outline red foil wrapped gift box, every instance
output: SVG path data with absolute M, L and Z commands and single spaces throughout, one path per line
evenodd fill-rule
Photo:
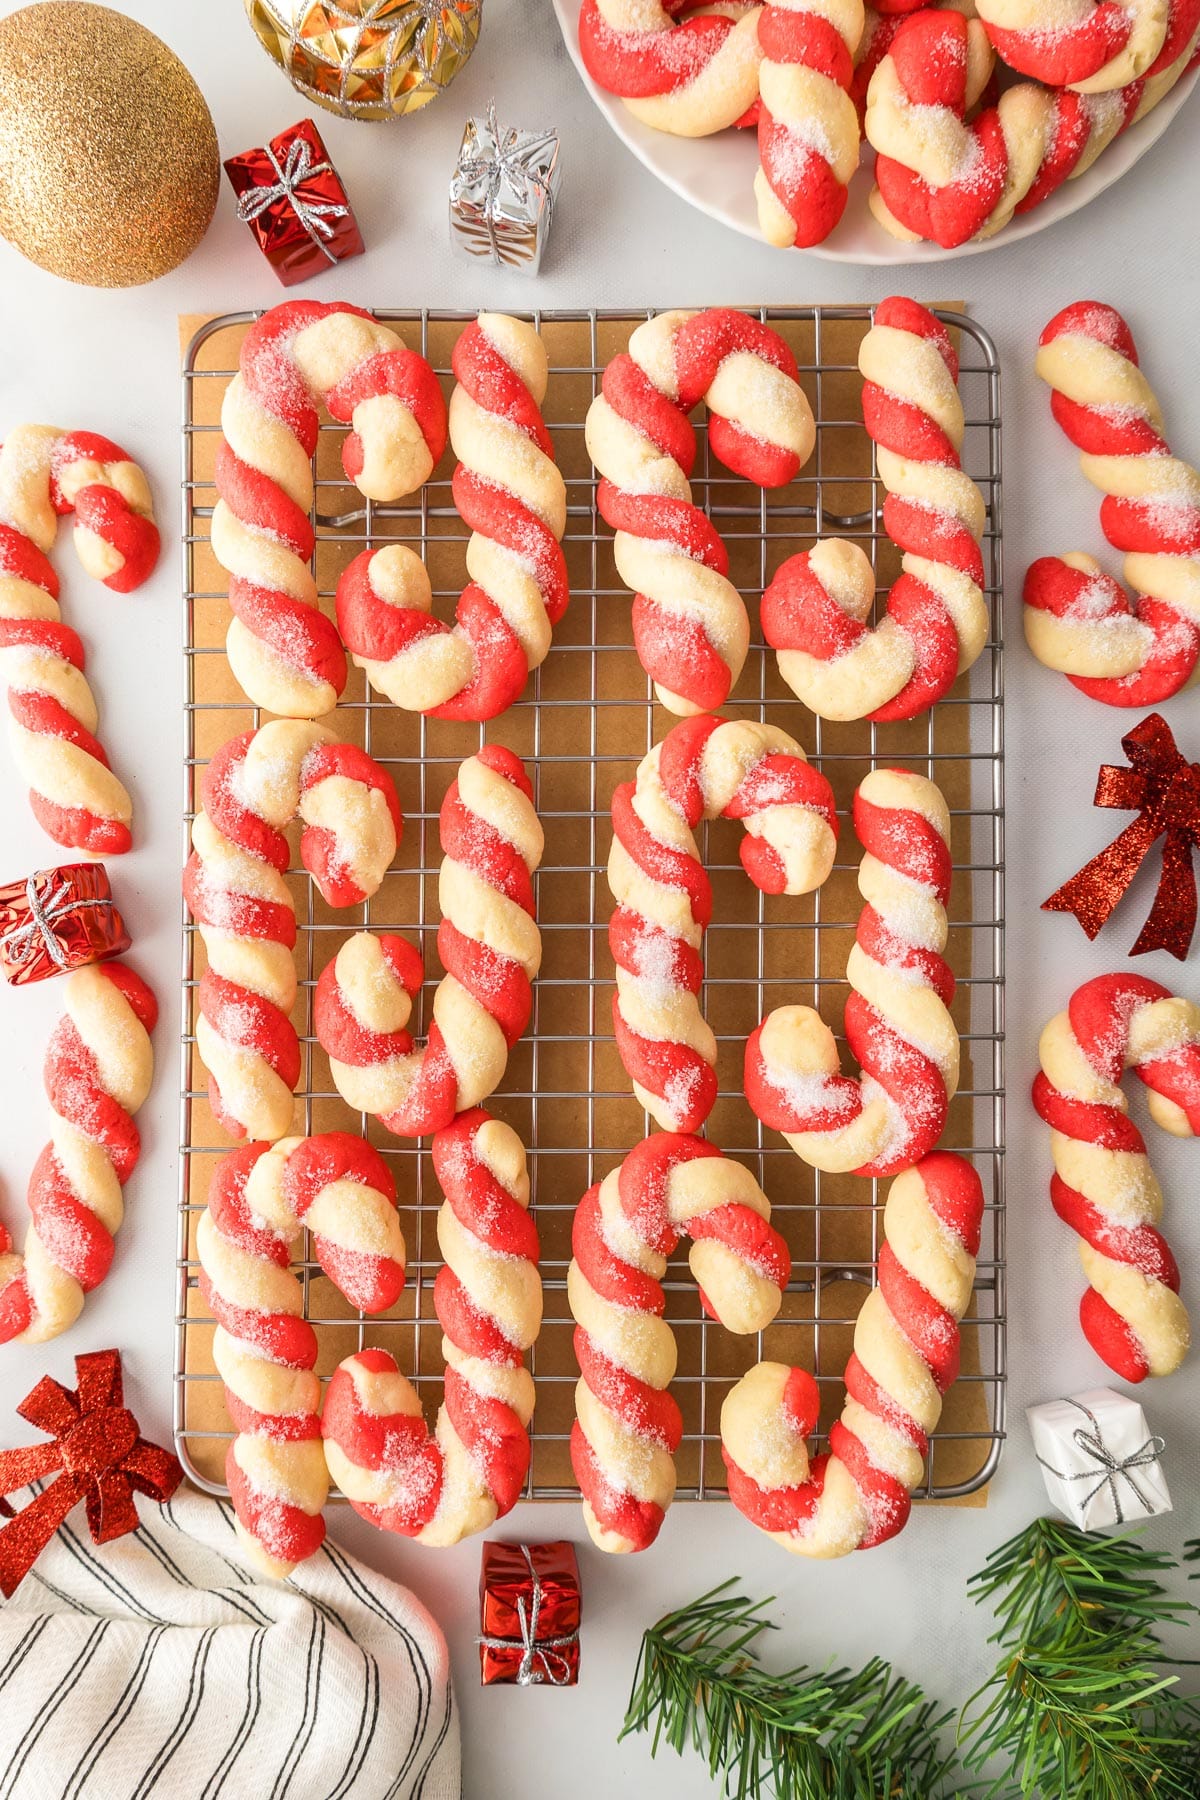
M 121 953 L 130 946 L 130 938 L 112 896 L 108 876 L 102 864 L 73 864 L 36 872 L 28 878 L 0 886 L 0 973 L 12 986 L 36 982 Z
M 481 1630 L 479 1641 L 482 1685 L 500 1684 L 569 1686 L 578 1683 L 581 1595 L 578 1566 L 573 1544 L 562 1541 L 530 1545 L 489 1541 L 483 1544 L 480 1584 Z
M 345 190 L 313 120 L 307 118 L 271 139 L 267 146 L 257 147 L 225 161 L 224 166 L 238 199 L 238 216 L 251 227 L 260 249 L 285 287 L 301 283 L 346 259 L 363 253 L 364 244 Z

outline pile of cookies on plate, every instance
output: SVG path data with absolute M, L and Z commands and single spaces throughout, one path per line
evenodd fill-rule
M 1053 0 L 956 0 L 944 6 L 917 0 L 775 0 L 765 5 L 733 0 L 702 6 L 695 0 L 582 0 L 579 28 L 582 59 L 594 80 L 652 128 L 685 137 L 707 136 L 730 127 L 756 127 L 760 160 L 755 186 L 762 235 L 776 246 L 812 247 L 826 239 L 842 217 L 864 138 L 876 154 L 870 211 L 889 234 L 905 242 L 931 241 L 949 249 L 992 236 L 1088 169 L 1113 140 L 1154 108 L 1195 64 L 1200 33 L 1200 0 Z

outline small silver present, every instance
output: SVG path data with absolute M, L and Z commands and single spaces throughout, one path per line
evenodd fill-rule
M 1149 1432 L 1143 1409 L 1135 1399 L 1103 1387 L 1027 1409 L 1027 1417 L 1048 1494 L 1055 1507 L 1084 1531 L 1120 1526 L 1173 1510 L 1161 1462 L 1165 1441 Z
M 455 170 L 450 183 L 449 210 L 452 241 L 463 254 L 536 275 L 550 228 L 559 181 L 559 138 L 554 130 L 528 131 L 498 127 L 494 101 L 483 118 L 471 118 L 466 125 Z

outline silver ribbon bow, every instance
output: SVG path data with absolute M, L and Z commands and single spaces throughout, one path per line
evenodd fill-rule
M 1153 1505 L 1136 1481 L 1131 1471 L 1156 1464 L 1165 1449 L 1165 1439 L 1153 1434 L 1137 1449 L 1119 1460 L 1106 1446 L 1098 1421 L 1090 1408 L 1073 1398 L 1067 1402 L 1085 1415 L 1090 1423 L 1091 1431 L 1081 1426 L 1072 1433 L 1073 1442 L 1097 1465 L 1095 1469 L 1067 1472 L 1056 1469 L 1042 1457 L 1036 1458 L 1040 1464 L 1059 1479 L 1070 1482 L 1092 1481 L 1098 1468 L 1102 1472 L 1082 1501 L 1084 1511 L 1104 1488 L 1109 1490 L 1118 1526 L 1126 1522 L 1117 1478 L 1124 1478 L 1147 1516 L 1153 1515 Z
M 523 1594 L 517 1596 L 516 1607 L 523 1653 L 517 1676 L 517 1685 L 568 1685 L 571 1675 L 570 1664 L 561 1651 L 578 1643 L 579 1632 L 538 1641 L 538 1628 L 543 1595 L 542 1584 L 533 1563 L 528 1546 L 521 1544 L 519 1548 L 525 1559 L 531 1580 L 531 1603 L 527 1611 Z M 482 1635 L 475 1640 L 479 1646 L 494 1650 L 505 1650 L 514 1647 L 511 1639 Z
M 543 233 L 549 231 L 553 210 L 559 139 L 553 128 L 535 132 L 499 127 L 494 99 L 488 106 L 485 117 L 470 120 L 452 185 L 454 201 L 465 203 L 484 224 L 493 257 L 499 261 L 513 228 L 532 229 L 544 214 Z
M 61 969 L 68 968 L 68 960 L 53 930 L 53 923 L 76 909 L 112 909 L 114 902 L 110 896 L 75 901 L 65 881 L 55 892 L 54 879 L 60 873 L 56 870 L 51 872 L 45 899 L 38 890 L 36 873 L 26 881 L 26 895 L 31 917 L 6 935 L 6 947 L 21 950 L 31 947 L 39 935 L 51 960 Z
M 334 229 L 328 219 L 347 217 L 350 208 L 340 203 L 307 200 L 297 190 L 316 175 L 336 172 L 328 161 L 313 163 L 311 145 L 304 138 L 295 138 L 290 145 L 282 168 L 270 143 L 264 148 L 277 178 L 275 184 L 258 186 L 248 189 L 239 197 L 237 211 L 239 219 L 245 223 L 251 222 L 282 199 L 286 199 L 312 241 L 332 265 L 338 260 L 324 241 L 333 237 Z

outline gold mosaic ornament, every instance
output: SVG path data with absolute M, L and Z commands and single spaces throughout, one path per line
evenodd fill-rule
M 187 69 L 157 36 L 125 15 L 84 0 L 43 0 L 0 19 L 0 234 L 40 267 L 69 280 L 96 287 L 125 287 L 150 281 L 181 264 L 205 235 L 216 206 L 220 169 L 216 132 L 203 97 Z
M 339 116 L 372 120 L 393 118 L 421 109 L 447 88 L 470 58 L 481 28 L 483 0 L 285 0 L 245 0 L 247 15 L 262 44 L 304 97 Z

